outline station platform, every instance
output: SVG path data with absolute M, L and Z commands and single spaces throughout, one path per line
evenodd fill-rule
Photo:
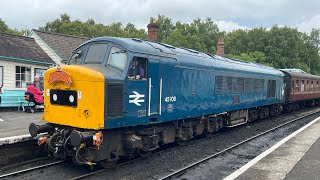
M 224 179 L 228 180 L 234 179 L 239 180 L 244 180 L 251 179 L 255 180 L 266 179 L 278 180 L 287 179 L 285 180 L 298 179 L 309 180 L 320 179 L 320 117 L 319 117 L 279 142 L 260 155 L 255 158 L 239 169 Z
M 43 112 L 29 113 L 28 113 L 21 111 L 15 111 L 13 112 L 0 112 L 0 145 L 6 144 L 10 144 L 18 142 L 25 141 L 31 139 L 31 137 L 29 133 L 29 124 L 33 122 L 34 123 L 39 124 L 43 124 L 45 123 L 41 119 Z

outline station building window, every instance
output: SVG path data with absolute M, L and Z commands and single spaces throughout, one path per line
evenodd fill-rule
M 45 71 L 47 70 L 45 69 L 39 68 L 35 68 L 34 71 L 34 76 L 38 76 L 40 80 L 43 80 Z
M 26 83 L 31 81 L 31 67 L 17 66 L 16 67 L 16 74 L 15 72 L 16 79 L 15 77 L 16 83 L 16 88 L 24 88 L 26 87 Z
M 0 66 L 0 86 L 3 85 L 3 74 L 4 76 L 3 70 L 3 66 Z

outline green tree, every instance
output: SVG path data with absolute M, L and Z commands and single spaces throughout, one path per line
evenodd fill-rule
M 7 32 L 8 31 L 8 27 L 2 19 L 0 17 L 0 32 Z

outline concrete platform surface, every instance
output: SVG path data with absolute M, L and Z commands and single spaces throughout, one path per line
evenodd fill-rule
M 319 117 L 302 128 L 298 130 L 282 140 L 254 159 L 224 179 L 227 180 L 231 179 L 244 180 L 251 179 L 258 180 L 262 179 L 264 180 L 268 179 L 277 180 L 284 179 L 288 180 L 295 179 L 311 180 L 316 179 L 320 179 L 320 119 Z
M 28 135 L 29 134 L 28 130 L 29 126 L 29 124 L 33 122 L 37 124 L 44 124 L 44 121 L 41 120 L 41 115 L 42 117 L 43 112 L 31 113 L 22 112 L 16 111 L 18 112 L 0 112 L 0 139 L 1 139 L 14 136 Z

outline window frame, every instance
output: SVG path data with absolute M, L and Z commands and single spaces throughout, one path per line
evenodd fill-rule
M 107 54 L 109 54 L 110 50 L 110 43 L 104 42 L 94 42 L 96 43 L 91 43 L 85 46 L 88 46 L 85 48 L 85 52 L 84 56 L 85 55 L 83 59 L 80 61 L 83 61 L 84 64 L 104 64 L 106 60 Z M 102 44 L 106 45 L 105 53 L 102 60 L 99 62 L 86 62 L 86 59 L 87 57 L 91 46 L 96 45 L 98 44 Z M 80 48 L 79 49 L 80 51 Z
M 68 65 L 73 65 L 82 64 L 84 59 L 83 59 L 86 55 L 87 46 L 82 46 L 74 50 L 69 58 L 68 63 Z M 82 54 L 83 53 L 81 57 L 80 56 L 80 60 L 79 63 L 70 63 L 72 58 L 76 53 L 77 52 L 79 51 L 82 50 Z
M 127 66 L 128 66 L 126 73 L 126 78 L 131 81 L 144 81 L 148 80 L 149 75 L 148 72 L 149 58 L 148 58 L 144 56 L 139 55 L 135 55 L 131 57 L 128 57 Z M 142 58 L 144 62 L 145 67 L 144 68 L 144 73 L 145 77 L 141 79 L 137 79 L 134 77 L 134 79 L 130 79 L 128 78 L 129 76 L 130 67 L 131 63 L 132 62 L 134 58 Z M 130 61 L 128 60 L 131 59 Z M 133 75 L 135 76 L 137 75 Z
M 4 67 L 2 66 L 0 66 L 1 72 L 0 77 L 1 75 L 0 80 L 0 85 L 3 85 L 4 84 L 3 80 L 4 82 Z
M 14 75 L 15 79 L 15 88 L 25 88 L 26 87 L 26 83 L 28 82 L 26 74 L 24 72 L 25 78 L 25 79 L 23 82 L 21 79 L 21 75 L 22 75 L 21 71 L 22 67 L 26 68 L 26 69 L 30 69 L 29 74 L 30 78 L 30 82 L 31 80 L 32 75 L 31 77 L 32 68 L 31 66 L 27 67 L 28 66 L 20 66 L 16 65 L 15 68 L 15 77 Z M 17 73 L 17 67 L 21 68 L 20 69 L 20 71 L 21 72 Z M 17 74 L 19 74 L 19 80 L 17 80 Z M 22 86 L 22 83 L 25 82 L 25 87 Z M 18 81 L 20 86 L 18 87 L 17 87 L 17 83 Z M 27 72 L 26 70 L 24 71 Z
M 125 70 L 127 67 L 129 63 L 129 59 L 128 50 L 125 48 L 118 46 L 114 45 L 110 45 L 107 50 L 108 57 L 106 54 L 104 64 L 105 64 L 110 67 L 116 68 L 116 69 L 121 71 L 125 71 Z M 109 58 L 111 54 L 111 50 L 113 47 L 123 50 L 124 50 L 127 57 L 127 59 L 126 63 L 123 68 L 123 69 L 120 68 L 111 64 L 109 64 Z
M 42 70 L 46 71 L 48 69 L 40 68 L 34 68 L 34 76 L 37 76 L 36 71 L 37 70 Z M 43 77 L 44 79 L 44 73 L 43 76 L 38 76 L 39 78 Z

